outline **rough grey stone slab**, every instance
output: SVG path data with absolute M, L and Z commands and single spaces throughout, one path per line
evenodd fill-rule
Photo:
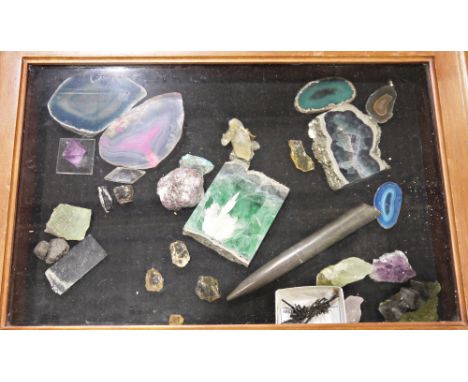
M 48 269 L 45 273 L 53 291 L 61 296 L 64 293 L 85 275 L 105 258 L 107 254 L 103 248 L 97 242 L 92 235 L 87 235 L 85 239 L 71 249 L 67 256 L 64 257 Z

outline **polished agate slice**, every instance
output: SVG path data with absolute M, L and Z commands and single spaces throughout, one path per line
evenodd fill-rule
M 107 162 L 113 165 L 136 169 L 147 169 L 156 167 L 160 162 L 170 154 L 180 139 L 182 134 L 184 118 L 184 113 L 182 97 L 180 93 L 167 93 L 149 99 L 133 109 L 112 123 L 100 138 L 99 143 L 99 155 Z
M 381 131 L 380 127 L 370 118 L 352 105 L 343 105 L 321 114 L 309 123 L 309 135 L 313 140 L 312 150 L 316 159 L 320 162 L 324 169 L 330 189 L 336 190 L 340 189 L 346 185 L 370 177 L 390 167 L 381 157 L 379 146 Z
M 338 77 L 331 77 L 317 80 L 307 83 L 298 93 L 295 99 L 294 105 L 297 111 L 304 113 L 315 113 L 329 110 L 337 106 L 352 102 L 356 95 L 356 91 L 354 85 L 348 80 Z
M 129 110 L 147 95 L 146 90 L 141 86 L 128 78 L 104 75 L 94 73 L 69 77 L 58 87 L 48 102 L 49 113 L 58 123 L 66 129 L 83 136 L 92 137 L 104 131 L 109 125 L 113 121 Z
M 393 85 L 392 81 L 389 81 L 389 84 L 381 87 L 371 94 L 368 99 L 366 103 L 366 111 L 376 122 L 380 123 L 384 123 L 391 119 L 393 115 L 393 110 L 397 95 Z

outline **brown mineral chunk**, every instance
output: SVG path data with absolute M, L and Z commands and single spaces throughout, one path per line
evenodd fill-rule
M 159 292 L 163 289 L 164 285 L 164 279 L 161 273 L 155 268 L 152 268 L 147 271 L 145 279 L 145 286 L 148 292 Z
M 113 188 L 113 192 L 117 202 L 121 205 L 133 202 L 134 198 L 134 189 L 132 185 L 122 185 Z

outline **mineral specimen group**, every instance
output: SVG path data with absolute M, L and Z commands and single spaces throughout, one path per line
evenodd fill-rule
M 229 126 L 227 131 L 222 135 L 221 143 L 224 147 L 231 143 L 233 150 L 232 154 L 231 159 L 241 159 L 247 162 L 250 162 L 254 155 L 254 151 L 258 150 L 260 147 L 258 143 L 254 140 L 255 136 L 247 129 L 246 129 L 241 121 L 235 118 L 234 118 L 229 121 Z
M 176 241 L 171 243 L 169 247 L 170 250 L 172 263 L 178 267 L 181 268 L 185 267 L 189 262 L 190 261 L 190 257 L 189 252 L 186 245 L 183 241 L 178 240 Z
M 382 282 L 403 283 L 416 276 L 416 273 L 411 266 L 406 255 L 401 251 L 397 250 L 391 253 L 387 253 L 383 255 L 378 259 L 373 259 L 373 269 L 370 278 L 378 282 Z
M 178 314 L 171 314 L 169 317 L 169 325 L 183 325 L 184 323 L 184 318 L 182 315 Z
M 363 279 L 372 272 L 372 265 L 359 258 L 353 257 L 345 259 L 334 265 L 329 266 L 320 271 L 316 278 L 316 285 L 329 285 L 341 287 Z
M 60 84 L 48 102 L 49 113 L 56 121 L 66 129 L 83 136 L 92 137 L 105 130 L 111 122 L 129 110 L 148 94 L 145 89 L 130 79 L 124 77 L 110 76 L 96 73 L 94 74 L 78 75 L 70 77 Z
M 289 188 L 268 177 L 260 172 L 247 170 L 247 164 L 239 160 L 234 160 L 224 164 L 199 204 L 183 228 L 183 233 L 195 239 L 230 260 L 248 266 L 269 229 L 289 192 Z
M 381 133 L 381 129 L 375 122 L 352 105 L 344 105 L 333 109 L 314 118 L 309 124 L 309 135 L 313 140 L 312 150 L 316 159 L 320 162 L 324 169 L 330 189 L 337 190 L 348 184 L 367 178 L 381 171 L 389 168 L 388 164 L 382 160 L 379 145 Z
M 74 206 L 67 204 L 59 204 L 53 211 L 46 226 L 45 232 L 55 236 L 63 238 L 66 240 L 83 240 L 90 225 L 92 212 L 90 209 Z
M 381 213 L 377 220 L 381 227 L 385 229 L 389 229 L 396 225 L 400 212 L 402 204 L 402 191 L 398 184 L 391 182 L 386 182 L 379 187 L 374 197 L 374 205 Z
M 58 261 L 48 269 L 45 273 L 53 291 L 58 294 L 62 295 L 85 275 L 105 258 L 107 254 L 103 248 L 97 242 L 92 235 L 87 235 L 85 239 L 72 248 L 69 253 Z
M 393 117 L 393 110 L 397 95 L 392 81 L 389 81 L 389 84 L 381 87 L 371 94 L 368 99 L 366 103 L 366 111 L 376 122 L 381 123 L 385 123 Z
M 423 282 L 411 280 L 410 287 L 402 287 L 399 292 L 379 305 L 379 311 L 384 317 L 386 321 L 434 321 L 438 320 L 438 315 L 437 311 L 438 303 L 438 294 L 441 290 L 439 282 Z
M 201 299 L 210 302 L 212 302 L 222 297 L 219 290 L 219 284 L 217 279 L 211 276 L 199 276 L 195 289 L 195 294 Z
M 355 88 L 351 82 L 345 79 L 337 77 L 332 77 L 313 81 L 308 83 L 302 88 L 300 90 L 295 98 L 294 105 L 297 111 L 304 113 L 315 113 L 325 111 L 337 106 L 350 102 L 355 98 L 356 94 Z
M 107 186 L 99 186 L 97 189 L 98 193 L 98 197 L 101 205 L 103 209 L 106 213 L 109 213 L 112 209 L 112 207 L 113 203 L 112 198 L 108 190 Z
M 127 184 L 133 184 L 143 176 L 144 176 L 146 172 L 142 170 L 123 168 L 125 167 L 117 167 L 105 176 L 104 180 L 112 182 Z
M 202 175 L 205 175 L 211 172 L 215 168 L 212 162 L 202 157 L 196 156 L 189 154 L 185 154 L 180 160 L 178 165 L 182 168 L 189 168 L 196 169 L 202 172 Z
M 203 174 L 198 170 L 190 168 L 177 168 L 159 180 L 157 184 L 157 194 L 159 195 L 161 202 L 165 208 L 173 211 L 177 211 L 183 208 L 193 207 L 197 205 L 203 197 L 204 193 L 203 184 Z
M 312 159 L 305 151 L 303 144 L 301 140 L 288 140 L 288 144 L 290 148 L 290 155 L 293 162 L 296 168 L 304 172 L 312 171 L 315 167 Z
M 181 93 L 167 93 L 149 99 L 134 108 L 112 123 L 100 138 L 99 143 L 99 153 L 104 160 L 113 165 L 136 169 L 147 169 L 155 167 L 170 154 L 182 136 L 184 117 L 183 103 Z
M 118 204 L 122 205 L 133 202 L 134 198 L 134 189 L 132 185 L 122 185 L 113 188 L 113 192 L 115 197 Z
M 147 272 L 145 278 L 145 287 L 147 291 L 152 292 L 159 292 L 163 289 L 164 285 L 164 279 L 161 273 L 155 268 L 150 268 Z

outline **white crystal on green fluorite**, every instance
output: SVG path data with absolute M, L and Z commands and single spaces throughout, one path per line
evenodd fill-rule
M 247 170 L 247 164 L 239 159 L 225 163 L 200 202 L 185 225 L 183 230 L 184 234 L 192 237 L 232 261 L 248 266 L 268 231 L 289 192 L 288 188 L 260 172 Z
M 323 269 L 316 277 L 316 285 L 328 285 L 342 287 L 351 283 L 361 280 L 371 273 L 373 268 L 372 265 L 359 258 L 351 257 L 341 261 L 335 265 L 331 265 Z

